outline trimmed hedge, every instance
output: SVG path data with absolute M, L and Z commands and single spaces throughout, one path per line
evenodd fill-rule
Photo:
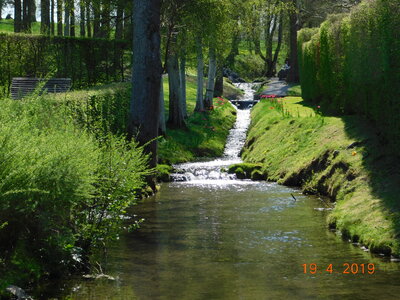
M 399 105 L 400 67 L 400 0 L 371 0 L 363 2 L 352 10 L 349 15 L 337 15 L 329 17 L 318 29 L 304 29 L 298 33 L 300 74 L 303 98 L 318 103 L 322 102 L 339 113 L 354 113 L 363 114 L 375 122 L 385 132 L 387 137 L 396 148 L 399 144 L 400 130 L 400 109 Z
M 48 76 L 62 78 L 67 77 L 72 79 L 73 88 L 79 88 L 92 86 L 97 84 L 123 80 L 126 67 L 124 55 L 129 48 L 129 42 L 115 40 L 83 38 L 51 36 L 0 33 L 0 88 L 2 88 L 2 93 L 8 95 L 10 88 L 12 77 L 46 77 Z

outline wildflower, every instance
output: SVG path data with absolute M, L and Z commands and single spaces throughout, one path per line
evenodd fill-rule
M 322 108 L 318 105 L 317 108 L 318 109 Z
M 270 109 L 274 109 L 274 107 L 270 107 Z
M 356 156 L 357 154 L 356 150 L 355 152 L 354 150 L 352 153 L 352 156 Z

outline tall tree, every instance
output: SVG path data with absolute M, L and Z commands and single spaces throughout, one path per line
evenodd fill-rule
M 79 4 L 80 12 L 80 36 L 84 37 L 86 34 L 85 17 L 86 19 L 86 7 L 85 0 L 80 0 Z
M 119 0 L 117 3 L 116 16 L 115 35 L 116 40 L 117 39 L 121 39 L 123 38 L 124 26 L 124 8 L 123 4 L 121 0 Z
M 40 1 L 41 15 L 41 22 L 40 33 L 43 34 L 47 35 L 50 34 L 50 0 L 42 0 Z
M 90 0 L 86 0 L 86 33 L 88 38 L 92 37 L 92 29 L 91 22 L 92 24 L 91 13 L 91 2 Z
M 70 36 L 75 37 L 76 33 L 76 26 L 75 9 L 75 5 L 74 0 L 70 0 Z
M 20 0 L 14 0 L 14 32 L 21 32 L 22 30 L 22 1 Z
M 205 96 L 204 101 L 204 105 L 206 109 L 211 109 L 213 106 L 213 101 L 215 82 L 217 64 L 216 53 L 215 47 L 212 45 L 210 45 L 209 50 L 209 63 L 208 70 L 207 87 Z
M 167 61 L 167 67 L 169 83 L 169 114 L 168 123 L 171 127 L 176 128 L 181 128 L 185 127 L 182 94 L 182 90 L 180 74 L 179 65 L 179 57 L 177 41 L 176 34 L 174 34 L 170 44 L 168 56 Z
M 203 53 L 202 40 L 200 34 L 198 34 L 196 38 L 196 42 L 197 64 L 197 89 L 196 102 L 195 111 L 199 112 L 204 110 L 204 100 L 203 96 L 204 80 L 204 57 Z
M 292 4 L 292 8 L 290 12 L 289 19 L 289 31 L 290 65 L 290 69 L 287 77 L 287 81 L 293 83 L 298 83 L 299 81 L 298 59 L 297 48 L 297 39 L 298 23 L 298 19 L 297 0 L 291 0 Z
M 58 36 L 62 36 L 63 34 L 63 23 L 62 16 L 63 4 L 63 0 L 57 0 L 57 34 Z
M 49 0 L 51 1 L 50 4 L 50 31 L 51 35 L 54 35 L 55 33 L 55 23 L 54 18 L 55 10 L 54 12 L 55 8 L 55 0 Z
M 133 3 L 134 10 L 133 57 L 132 95 L 130 108 L 129 135 L 130 139 L 136 137 L 140 144 L 145 146 L 145 151 L 151 154 L 150 166 L 155 167 L 157 163 L 157 141 L 155 140 L 158 135 L 159 123 L 160 99 L 160 93 L 161 75 L 162 71 L 160 55 L 160 12 L 161 0 L 135 1 Z

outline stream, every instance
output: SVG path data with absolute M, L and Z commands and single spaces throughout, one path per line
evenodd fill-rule
M 328 230 L 325 219 L 330 208 L 322 198 L 302 195 L 300 191 L 273 183 L 236 179 L 234 175 L 221 172 L 222 168 L 241 161 L 239 154 L 245 142 L 247 129 L 250 123 L 250 110 L 238 110 L 236 126 L 231 130 L 223 157 L 214 160 L 182 164 L 175 166 L 180 172 L 173 174 L 174 182 L 162 184 L 159 193 L 135 207 L 134 213 L 146 219 L 140 229 L 134 232 L 124 234 L 118 242 L 110 248 L 105 273 L 113 277 L 90 280 L 76 277 L 64 282 L 44 287 L 38 299 L 159 299 L 390 299 L 400 299 L 400 265 L 387 258 L 372 255 L 360 246 L 342 240 L 341 236 Z M 244 99 L 252 99 L 251 84 L 241 84 L 246 93 Z M 346 274 L 346 262 L 351 267 Z M 318 268 L 314 274 L 312 263 Z M 331 273 L 329 267 L 332 263 Z

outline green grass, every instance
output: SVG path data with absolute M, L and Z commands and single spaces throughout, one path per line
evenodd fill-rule
M 294 85 L 289 88 L 288 93 L 289 96 L 294 96 L 301 97 L 301 93 L 302 93 L 301 89 L 301 85 L 299 84 L 295 85 Z
M 333 224 L 347 236 L 370 247 L 371 251 L 400 254 L 400 250 L 398 237 L 400 232 L 400 206 L 397 200 L 400 192 L 398 171 L 399 165 L 397 157 L 383 146 L 380 136 L 376 134 L 376 129 L 360 117 L 354 116 L 332 117 L 323 115 L 312 105 L 301 100 L 301 98 L 289 97 L 283 101 L 283 109 L 277 109 L 277 104 L 264 100 L 255 106 L 252 112 L 252 122 L 243 156 L 245 163 L 263 163 L 262 172 L 268 174 L 269 179 L 287 185 L 301 186 L 305 192 L 326 195 L 337 202 L 327 221 Z
M 14 32 L 14 20 L 6 20 L 4 19 L 0 21 L 0 32 L 3 32 L 10 33 Z M 33 22 L 32 25 L 32 34 L 40 34 L 40 29 L 41 23 L 39 22 Z
M 235 120 L 235 110 L 231 104 L 227 101 L 218 101 L 218 99 L 214 99 L 215 110 L 209 112 L 197 113 L 193 112 L 195 107 L 196 99 L 196 77 L 192 76 L 187 76 L 187 107 L 189 115 L 187 122 L 187 129 L 167 129 L 167 134 L 166 138 L 161 140 L 159 146 L 159 162 L 168 164 L 191 161 L 199 157 L 217 157 L 222 155 L 228 133 Z M 228 98 L 234 98 L 241 94 L 242 92 L 230 84 L 226 82 L 224 84 L 224 96 Z M 165 104 L 168 115 L 168 82 L 164 78 Z

